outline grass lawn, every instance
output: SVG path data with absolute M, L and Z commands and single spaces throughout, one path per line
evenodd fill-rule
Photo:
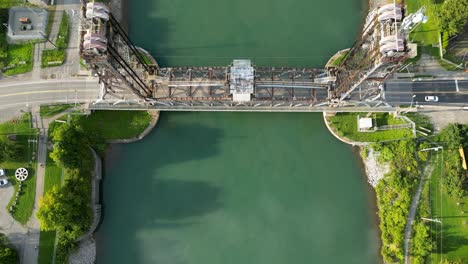
M 439 160 L 431 178 L 431 184 L 430 189 L 432 218 L 436 218 L 442 220 L 442 225 L 435 223 L 431 223 L 431 229 L 433 232 L 433 239 L 437 245 L 436 249 L 431 254 L 431 263 L 439 263 L 443 259 L 447 259 L 453 261 L 462 261 L 459 263 L 468 263 L 468 197 L 465 196 L 462 200 L 456 200 L 449 196 L 445 191 L 440 189 L 441 162 Z M 458 201 L 461 205 L 456 205 Z
M 33 57 L 34 47 L 32 43 L 24 43 L 26 44 L 10 45 L 7 48 L 7 56 L 5 66 L 10 69 L 5 70 L 4 75 L 13 75 L 25 73 L 31 71 L 33 67 Z
M 17 137 L 17 143 L 22 146 L 21 160 L 7 161 L 0 163 L 0 167 L 4 168 L 6 171 L 10 181 L 13 185 L 15 190 L 15 194 L 11 199 L 8 205 L 8 210 L 13 204 L 17 193 L 19 189 L 19 183 L 14 176 L 15 170 L 22 167 L 28 169 L 28 177 L 22 184 L 22 189 L 18 198 L 17 204 L 14 207 L 12 215 L 17 221 L 23 224 L 26 224 L 32 214 L 35 200 L 36 183 L 35 170 L 36 162 L 31 162 L 33 155 L 32 151 L 37 152 L 37 143 L 28 141 L 37 139 L 37 135 L 21 135 Z
M 10 121 L 0 125 L 0 135 L 5 141 L 8 134 L 17 134 L 17 143 L 21 148 L 21 152 L 17 160 L 7 160 L 1 163 L 0 166 L 5 169 L 10 180 L 15 189 L 15 194 L 9 203 L 8 208 L 14 203 L 18 189 L 19 183 L 14 176 L 15 170 L 18 168 L 23 167 L 27 169 L 29 173 L 28 179 L 22 183 L 22 189 L 18 198 L 18 200 L 12 215 L 16 220 L 23 224 L 25 224 L 29 219 L 32 213 L 34 205 L 36 184 L 35 171 L 36 163 L 31 161 L 36 158 L 32 153 L 37 151 L 37 141 L 36 129 L 31 129 L 30 118 L 30 114 L 28 113 L 14 121 Z
M 45 176 L 44 183 L 44 194 L 55 186 L 59 186 L 61 184 L 62 178 L 62 173 L 63 169 L 56 164 L 49 156 L 49 152 L 48 152 L 46 164 Z
M 99 131 L 106 140 L 126 139 L 135 137 L 142 133 L 149 123 L 152 117 L 145 111 L 95 111 L 89 116 L 85 116 L 79 117 L 79 124 L 87 131 Z
M 43 117 L 51 117 L 63 112 L 64 111 L 73 107 L 74 107 L 74 104 L 58 104 L 56 105 L 41 105 L 40 108 L 40 116 Z
M 37 133 L 35 129 L 31 128 L 31 114 L 29 113 L 25 113 L 24 115 L 16 119 L 11 120 L 2 124 L 0 124 L 0 135 L 15 134 L 32 134 Z
M 338 135 L 343 136 L 353 141 L 364 142 L 377 142 L 381 141 L 394 140 L 406 138 L 412 138 L 412 133 L 410 129 L 401 129 L 385 131 L 367 132 L 358 132 L 357 123 L 357 116 L 359 115 L 364 117 L 367 113 L 337 113 L 336 116 L 330 117 L 329 118 L 332 127 L 337 131 Z M 403 124 L 406 122 L 401 119 L 396 119 L 387 113 L 376 113 L 376 121 L 378 126 Z
M 417 11 L 421 6 L 426 6 L 426 16 L 428 16 L 428 20 L 427 23 L 418 25 L 410 34 L 410 39 L 413 41 L 426 46 L 439 43 L 439 37 L 440 31 L 438 25 L 438 20 L 437 11 L 443 1 L 439 0 L 405 0 L 408 9 L 408 13 L 413 13 Z
M 53 256 L 54 250 L 55 245 L 56 231 L 40 231 L 39 250 L 38 264 L 45 264 L 52 263 Z M 54 161 L 49 157 L 49 152 L 48 152 L 46 164 L 45 176 L 44 189 L 44 194 L 55 186 L 59 186 L 61 184 L 62 172 L 62 168 L 58 167 Z
M 38 264 L 48 264 L 52 263 L 54 250 L 55 245 L 56 231 L 41 231 L 40 234 L 39 245 Z
M 64 50 L 68 47 L 69 35 L 69 20 L 68 15 L 64 12 L 61 22 L 58 35 L 55 42 L 57 49 L 48 50 L 44 50 L 42 54 L 41 63 L 41 67 L 51 67 L 58 66 L 62 65 L 65 61 L 66 55 L 66 51 Z

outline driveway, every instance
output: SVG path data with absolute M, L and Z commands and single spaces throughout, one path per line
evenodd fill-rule
M 22 246 L 25 241 L 25 237 L 24 234 L 26 234 L 27 230 L 12 218 L 10 214 L 7 209 L 7 206 L 11 198 L 14 194 L 14 188 L 10 183 L 5 187 L 0 187 L 0 232 L 6 234 L 12 244 L 19 250 L 23 248 Z

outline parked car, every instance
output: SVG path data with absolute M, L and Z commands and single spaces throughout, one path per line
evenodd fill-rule
M 0 177 L 5 176 L 6 176 L 6 174 L 4 170 L 0 168 Z
M 8 183 L 8 179 L 5 177 L 1 177 L 0 180 L 0 187 L 6 186 Z
M 425 96 L 425 101 L 428 102 L 438 102 L 438 100 L 439 100 L 437 96 Z

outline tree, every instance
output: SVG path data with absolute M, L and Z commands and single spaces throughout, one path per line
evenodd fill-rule
M 82 157 L 86 156 L 88 151 L 88 143 L 87 138 L 82 129 L 76 125 L 70 124 L 72 125 L 63 125 L 54 130 L 52 137 L 55 143 L 54 145 L 54 149 L 50 155 L 51 158 L 58 164 L 63 167 L 68 168 L 80 168 L 82 165 Z
M 447 191 L 452 197 L 461 198 L 465 194 L 468 183 L 466 172 L 462 169 L 461 160 L 459 153 L 459 147 L 467 146 L 468 140 L 468 126 L 464 126 L 457 124 L 451 124 L 440 133 L 438 140 L 445 145 L 444 152 L 444 173 L 442 180 L 443 185 Z
M 419 222 L 415 224 L 414 229 L 414 235 L 412 249 L 412 254 L 417 256 L 420 260 L 419 263 L 424 263 L 424 258 L 422 257 L 429 255 L 432 249 L 432 242 L 430 238 L 429 229 L 428 225 L 427 227 L 423 222 Z
M 19 257 L 17 251 L 10 245 L 9 244 L 7 238 L 2 234 L 0 234 L 0 263 L 10 264 L 14 264 L 19 263 Z
M 10 264 L 14 264 L 19 263 L 19 259 L 17 251 L 14 249 L 13 248 L 2 245 L 1 247 L 0 245 L 0 263 Z
M 37 217 L 41 224 L 41 228 L 46 231 L 57 230 L 73 239 L 75 239 L 89 228 L 92 218 L 89 203 L 90 203 L 88 195 L 82 195 L 90 192 L 89 181 L 84 177 L 80 176 L 80 171 L 77 169 L 66 171 L 66 179 L 64 185 L 60 188 L 55 186 L 40 199 L 39 204 L 39 209 L 37 213 Z
M 466 24 L 468 20 L 468 0 L 446 0 L 443 4 L 441 10 L 439 11 L 440 21 L 440 26 L 443 32 L 447 32 L 451 36 L 455 35 L 462 31 L 463 28 Z

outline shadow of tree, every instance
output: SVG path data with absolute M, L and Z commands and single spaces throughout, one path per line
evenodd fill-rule
M 463 246 L 468 244 L 468 238 L 460 235 L 452 231 L 450 231 L 454 229 L 453 225 L 444 224 L 442 232 L 443 236 L 442 237 L 443 241 L 442 245 L 442 249 L 440 249 L 440 234 L 441 233 L 437 234 L 438 241 L 436 241 L 436 246 L 435 250 L 433 250 L 434 253 L 441 252 L 444 254 L 454 251 Z

